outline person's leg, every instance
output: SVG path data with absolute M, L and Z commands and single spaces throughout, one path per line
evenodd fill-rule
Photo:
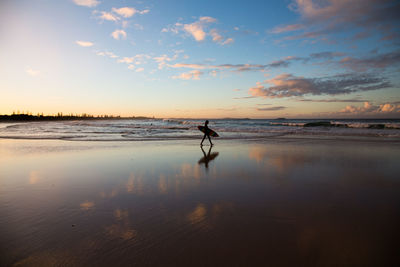
M 206 134 L 204 134 L 203 138 L 200 145 L 202 146 L 204 139 L 205 141 Z
M 208 138 L 211 145 L 213 145 L 213 142 L 212 144 L 211 139 L 209 135 L 207 135 Z

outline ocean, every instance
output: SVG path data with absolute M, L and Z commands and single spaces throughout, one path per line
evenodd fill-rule
M 76 141 L 126 141 L 182 139 L 198 139 L 202 137 L 202 133 L 196 127 L 204 124 L 204 119 L 113 119 L 111 120 L 92 120 L 58 121 L 11 123 L 0 123 L 0 138 L 17 139 L 54 139 Z M 209 127 L 219 133 L 221 139 L 260 139 L 274 137 L 295 135 L 330 136 L 342 136 L 396 138 L 400 138 L 400 119 L 215 119 L 210 121 Z

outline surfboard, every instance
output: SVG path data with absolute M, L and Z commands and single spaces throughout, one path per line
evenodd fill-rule
M 213 137 L 219 137 L 219 136 L 216 132 L 209 128 L 208 129 L 208 134 Z M 206 130 L 204 126 L 198 126 L 198 128 L 201 132 L 206 133 Z

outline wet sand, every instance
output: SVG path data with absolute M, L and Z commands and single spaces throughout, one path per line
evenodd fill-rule
M 280 266 L 387 266 L 399 262 L 398 249 L 400 214 L 400 140 L 329 140 L 310 138 L 282 138 L 263 141 L 214 141 L 217 145 L 210 151 L 207 145 L 201 150 L 196 140 L 148 142 L 79 142 L 48 140 L 0 140 L 0 266 Z

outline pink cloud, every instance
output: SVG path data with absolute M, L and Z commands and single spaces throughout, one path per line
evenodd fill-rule
M 192 79 L 195 80 L 199 80 L 201 75 L 204 73 L 198 70 L 194 70 L 186 73 L 181 73 L 180 75 L 174 76 L 171 78 L 176 79 L 188 80 Z

